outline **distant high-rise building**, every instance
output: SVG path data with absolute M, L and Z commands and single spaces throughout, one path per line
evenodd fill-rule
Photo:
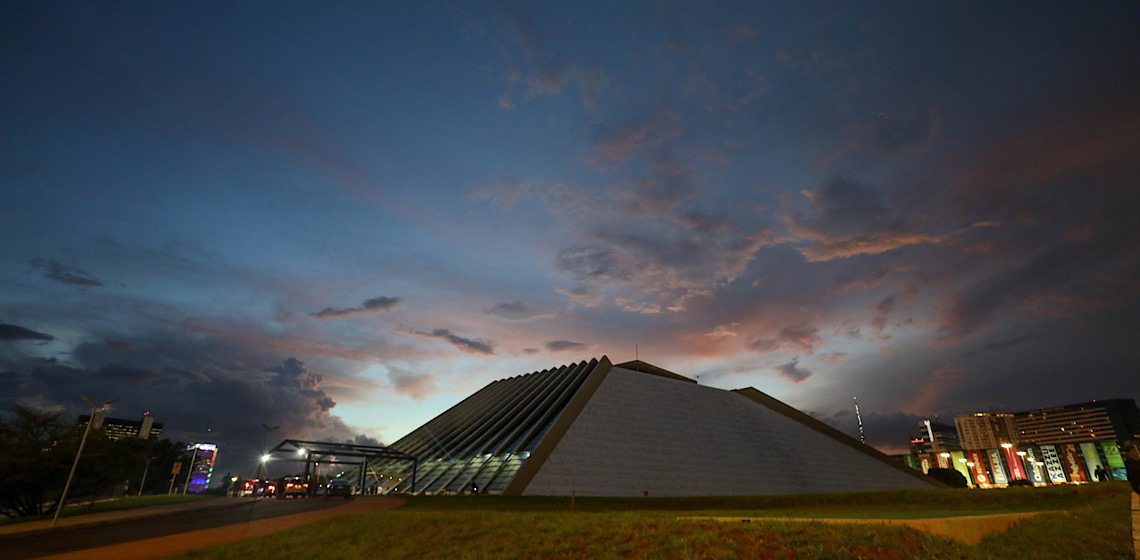
M 1110 399 L 1013 413 L 1019 442 L 1042 444 L 1056 444 L 1101 441 L 1121 441 L 1136 438 L 1140 429 L 1140 411 L 1133 399 Z
M 962 447 L 967 450 L 982 450 L 998 448 L 1002 443 L 1016 443 L 1019 439 L 1013 413 L 995 412 L 991 411 L 959 416 L 954 419 L 955 424 Z
M 912 451 L 919 454 L 932 453 L 936 454 L 953 450 L 960 450 L 961 448 L 957 432 L 954 426 L 930 420 L 924 420 L 920 425 L 920 432 L 911 442 Z
M 105 435 L 112 440 L 117 440 L 131 438 L 157 440 L 163 429 L 163 424 L 154 422 L 154 418 L 148 414 L 137 420 L 131 420 L 106 417 L 105 412 L 100 410 L 95 412 L 93 422 L 91 415 L 80 415 L 76 426 L 85 429 L 89 421 L 92 429 L 102 429 Z

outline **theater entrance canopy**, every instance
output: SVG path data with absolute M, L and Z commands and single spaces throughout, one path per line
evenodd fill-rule
M 401 465 L 411 473 L 409 491 L 413 491 L 417 465 L 417 459 L 412 455 L 384 446 L 285 439 L 268 452 L 268 457 L 273 460 L 305 461 L 304 477 L 309 480 L 313 467 L 322 464 L 335 464 L 351 465 L 358 468 L 358 485 L 361 489 L 365 488 L 366 476 L 372 470 L 367 466 L 372 463 L 382 461 L 387 464 Z

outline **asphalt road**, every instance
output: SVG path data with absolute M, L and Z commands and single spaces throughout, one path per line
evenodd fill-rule
M 90 526 L 66 527 L 40 532 L 0 536 L 0 556 L 6 560 L 19 560 L 35 558 L 169 535 L 324 509 L 345 504 L 340 500 L 308 499 L 251 499 L 246 503 L 233 507 L 185 512 L 163 516 L 134 519 Z

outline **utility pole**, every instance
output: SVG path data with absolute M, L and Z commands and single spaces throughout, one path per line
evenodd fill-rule
M 184 496 L 187 493 L 189 484 L 193 473 L 194 464 L 198 453 L 198 444 L 192 444 L 191 451 L 191 460 L 189 470 L 187 471 L 186 480 L 184 486 L 183 492 Z
M 101 404 L 93 404 L 91 400 L 85 396 L 81 396 L 82 400 L 92 405 L 92 413 L 87 424 L 78 450 L 72 467 L 62 493 L 57 503 L 51 526 L 55 526 L 61 511 L 66 502 L 66 498 L 74 477 L 84 446 L 92 425 L 95 421 L 95 413 L 99 407 L 116 402 L 115 398 L 108 399 Z

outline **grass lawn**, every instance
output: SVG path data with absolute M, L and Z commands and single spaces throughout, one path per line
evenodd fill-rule
M 211 497 L 194 494 L 188 495 L 155 495 L 126 497 L 119 499 L 98 501 L 94 503 L 80 503 L 67 506 L 60 512 L 60 517 L 66 517 L 94 513 L 132 509 L 207 499 Z M 6 518 L 0 519 L 0 524 L 20 523 L 24 522 L 51 519 L 52 514 L 38 517 L 16 518 Z
M 1001 490 L 936 490 L 793 496 L 706 498 L 576 499 L 571 513 L 569 498 L 514 498 L 487 496 L 415 497 L 400 509 L 379 513 L 342 515 L 287 532 L 179 555 L 179 559 L 318 558 L 356 559 L 443 558 L 451 559 L 584 558 L 707 559 L 835 559 L 858 558 L 915 559 L 1132 559 L 1128 487 L 1122 482 L 1081 487 L 1020 488 Z M 1002 513 L 1021 511 L 1054 511 L 1021 522 L 1004 533 L 991 535 L 973 546 L 902 527 L 785 522 L 724 523 L 676 521 L 678 516 L 705 516 L 905 518 Z

